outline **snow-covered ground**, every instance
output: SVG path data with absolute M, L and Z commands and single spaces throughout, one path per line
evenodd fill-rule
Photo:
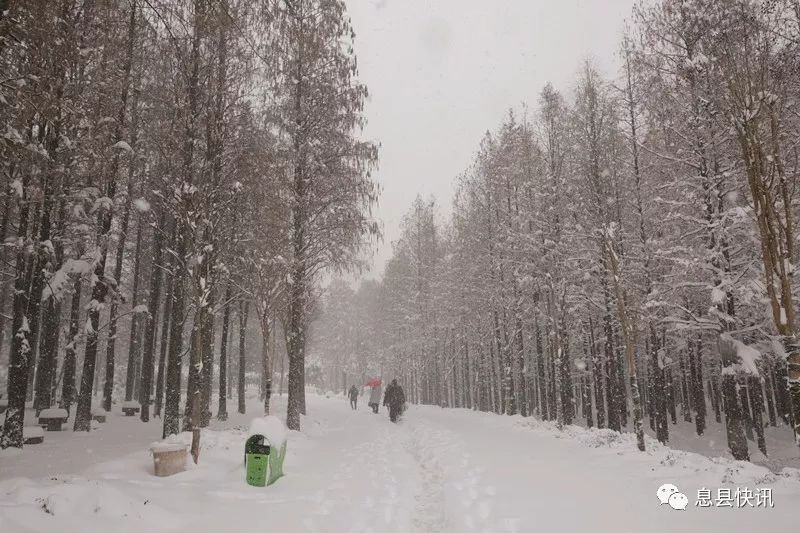
M 639 454 L 630 435 L 571 427 L 559 431 L 551 425 L 530 419 L 412 405 L 399 425 L 392 425 L 383 411 L 376 416 L 363 405 L 353 412 L 343 398 L 309 397 L 309 416 L 303 419 L 303 432 L 290 432 L 284 479 L 265 489 L 244 484 L 243 445 L 250 416 L 236 415 L 204 432 L 200 465 L 168 478 L 154 478 L 147 446 L 160 435 L 160 422 L 145 424 L 113 414 L 106 425 L 89 435 L 46 433 L 45 444 L 26 448 L 21 455 L 0 454 L 0 532 L 40 531 L 89 532 L 136 531 L 336 533 L 497 532 L 702 532 L 789 529 L 800 500 L 800 472 L 790 468 L 776 474 L 760 466 L 672 450 L 650 440 L 648 452 Z M 718 489 L 772 489 L 773 508 L 696 507 L 697 489 L 708 488 L 716 498 Z M 689 506 L 684 512 L 659 504 L 655 491 L 664 483 L 673 483 L 688 496 Z M 275 412 L 284 415 L 285 399 L 275 398 Z M 257 402 L 247 406 L 257 414 Z

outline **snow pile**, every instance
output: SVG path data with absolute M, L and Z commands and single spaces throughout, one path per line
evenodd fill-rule
M 248 437 L 259 434 L 265 436 L 271 446 L 281 447 L 287 440 L 287 431 L 282 421 L 278 418 L 274 416 L 267 416 L 253 419 L 249 427 Z
M 755 376 L 761 375 L 760 374 L 755 362 L 761 358 L 760 352 L 754 348 L 743 343 L 735 339 L 728 334 L 722 334 L 720 337 L 720 351 L 723 356 L 723 360 L 726 364 L 722 371 L 723 375 L 730 374 L 734 375 L 740 371 Z M 731 352 L 736 355 L 734 361 L 725 361 L 725 357 Z
M 27 440 L 33 438 L 40 438 L 44 437 L 44 429 L 40 426 L 23 426 L 23 438 Z
M 188 449 L 187 448 L 187 444 L 182 442 L 159 441 L 161 442 L 155 442 L 151 444 L 149 449 L 153 452 L 174 452 Z
M 784 468 L 778 473 L 771 472 L 768 468 L 745 461 L 738 461 L 723 457 L 709 458 L 699 454 L 673 449 L 646 435 L 646 451 L 642 454 L 649 462 L 666 468 L 665 476 L 670 474 L 669 469 L 687 470 L 697 474 L 705 474 L 703 478 L 712 480 L 718 484 L 748 485 L 752 486 L 767 485 L 792 485 L 795 489 L 800 490 L 800 470 L 793 468 Z M 554 422 L 537 420 L 532 418 L 520 418 L 519 425 L 550 434 L 555 438 L 567 438 L 590 448 L 607 448 L 618 453 L 641 453 L 636 451 L 636 436 L 632 433 L 622 433 L 607 429 L 588 428 L 572 425 L 568 425 L 559 430 Z
M 40 503 L 42 511 L 52 516 L 73 515 L 95 516 L 112 518 L 131 517 L 142 517 L 140 512 L 143 502 L 136 502 L 127 497 L 118 490 L 105 483 L 83 479 L 78 477 L 69 477 L 62 479 L 54 478 L 45 495 L 42 494 L 38 485 L 28 480 L 20 480 L 18 485 L 4 495 L 10 503 L 27 504 L 34 502 Z
M 144 495 L 122 490 L 110 482 L 93 480 L 77 477 L 54 478 L 42 483 L 18 477 L 0 484 L 0 496 L 5 508 L 4 514 L 8 521 L 9 531 L 47 531 L 55 526 L 58 531 L 138 531 L 150 529 L 147 524 L 163 524 L 176 525 L 176 520 L 167 511 Z
M 129 143 L 123 140 L 120 140 L 112 146 L 112 148 L 117 149 L 131 153 L 133 152 L 133 150 Z
M 0 479 L 0 530 L 18 532 L 49 531 L 95 531 L 216 533 L 233 529 L 242 533 L 269 531 L 325 533 L 382 531 L 388 533 L 405 533 L 409 531 L 515 533 L 531 531 L 646 531 L 650 533 L 718 533 L 744 530 L 749 522 L 764 531 L 787 531 L 795 526 L 794 510 L 800 503 L 800 471 L 787 469 L 777 474 L 752 464 L 673 450 L 649 439 L 647 453 L 637 452 L 634 435 L 569 426 L 560 431 L 553 423 L 526 418 L 428 406 L 412 406 L 398 425 L 365 409 L 352 411 L 346 401 L 309 395 L 309 416 L 302 418 L 302 431 L 287 432 L 281 421 L 270 417 L 251 420 L 234 412 L 222 430 L 202 429 L 199 463 L 176 475 L 160 478 L 153 476 L 153 459 L 146 445 L 160 434 L 160 424 L 129 424 L 121 417 L 113 418 L 99 435 L 48 434 L 48 439 L 64 439 L 45 479 Z M 291 439 L 285 480 L 262 490 L 246 485 L 242 456 L 246 439 L 255 432 L 276 440 Z M 775 508 L 703 509 L 692 504 L 699 490 L 732 486 L 773 488 Z M 112 461 L 98 461 L 78 477 L 56 475 L 74 461 L 77 447 L 97 446 L 99 437 L 112 436 L 116 427 L 129 443 L 133 430 L 149 437 L 133 453 L 119 452 Z M 680 513 L 658 504 L 655 491 L 664 483 L 673 483 L 689 498 L 690 506 Z M 193 436 L 187 432 L 160 441 L 157 446 L 188 446 Z M 26 448 L 24 453 L 44 463 L 46 445 Z M 253 410 L 262 407 L 257 397 L 251 403 Z M 0 478 L 6 459 L 0 453 Z
M 133 201 L 133 204 L 136 210 L 143 213 L 149 211 L 151 206 L 149 202 L 144 198 L 138 198 Z
M 22 448 L 14 447 L 9 447 L 4 449 L 0 447 L 0 463 L 5 460 L 8 461 L 16 460 L 22 456 L 23 452 Z M 24 428 L 23 430 L 23 434 L 25 437 Z M 41 427 L 38 429 L 42 429 Z
M 201 432 L 200 444 L 201 448 L 201 464 L 203 464 L 203 458 L 208 458 L 209 453 L 215 456 L 235 448 L 243 450 L 245 438 L 242 432 L 238 430 L 218 431 L 203 429 Z M 151 450 L 165 451 L 183 449 L 187 449 L 191 446 L 192 438 L 192 432 L 183 432 L 176 435 L 171 435 L 161 441 L 151 443 L 148 449 Z
M 41 411 L 39 418 L 49 419 L 50 418 L 61 418 L 65 420 L 69 417 L 66 409 L 60 408 L 49 408 Z
M 247 492 L 249 488 L 244 482 L 241 454 L 244 448 L 245 434 L 242 430 L 213 431 L 204 429 L 201 433 L 201 454 L 198 466 L 189 460 L 185 471 L 169 477 L 157 478 L 153 476 L 152 450 L 188 448 L 193 434 L 185 432 L 154 443 L 140 451 L 94 465 L 79 476 L 55 476 L 39 480 L 12 478 L 0 481 L 0 531 L 28 532 L 39 531 L 121 531 L 135 533 L 143 531 L 189 531 L 199 508 L 212 511 L 222 490 Z M 204 504 L 197 504 L 193 499 L 197 497 L 209 497 Z M 42 428 L 35 425 L 32 429 L 42 432 Z M 35 448 L 26 448 L 24 454 Z M 209 531 L 202 527 L 198 531 Z

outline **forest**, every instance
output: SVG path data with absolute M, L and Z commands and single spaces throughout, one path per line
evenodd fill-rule
M 337 390 L 367 375 L 399 376 L 413 402 L 543 418 L 561 426 L 575 424 L 636 433 L 639 450 L 645 450 L 644 427 L 665 444 L 677 422 L 691 423 L 698 438 L 703 438 L 711 420 L 724 425 L 728 451 L 734 459 L 750 460 L 749 440 L 767 457 L 766 428 L 782 426 L 790 441 L 800 429 L 800 350 L 794 304 L 799 292 L 795 283 L 798 146 L 800 135 L 800 5 L 791 1 L 715 0 L 663 0 L 636 5 L 619 47 L 619 71 L 603 76 L 590 60 L 576 66 L 574 85 L 561 91 L 548 84 L 478 141 L 473 161 L 456 180 L 453 205 L 445 210 L 432 198 L 419 197 L 410 207 L 382 278 L 354 288 L 344 282 L 333 283 L 324 299 L 315 345 L 328 387 Z
M 724 532 L 795 529 L 800 495 L 800 346 L 795 217 L 800 211 L 800 0 L 502 0 L 0 0 L 0 532 L 15 532 L 246 532 L 367 533 L 518 533 L 536 531 Z
M 199 451 L 200 428 L 227 417 L 229 401 L 244 413 L 246 383 L 255 379 L 267 414 L 276 378 L 288 392 L 287 426 L 299 430 L 307 383 L 336 393 L 374 376 L 401 379 L 411 402 L 527 416 L 634 433 L 643 451 L 645 425 L 664 444 L 680 419 L 702 437 L 711 419 L 723 425 L 732 458 L 749 460 L 748 440 L 768 457 L 767 427 L 800 433 L 800 343 L 796 324 L 794 275 L 800 123 L 800 6 L 789 0 L 662 0 L 637 4 L 619 46 L 619 71 L 605 75 L 588 59 L 577 67 L 573 86 L 560 90 L 548 84 L 477 141 L 473 162 L 454 180 L 454 200 L 447 210 L 421 195 L 410 208 L 380 279 L 349 282 L 368 263 L 366 251 L 381 237 L 381 223 L 373 214 L 381 190 L 375 178 L 379 144 L 364 138 L 366 87 L 359 79 L 352 26 L 340 0 L 69 0 L 24 2 L 0 0 L 0 220 L 0 394 L 4 409 L 1 447 L 22 447 L 24 419 L 56 406 L 74 415 L 74 431 L 91 431 L 92 410 L 135 406 L 142 421 L 160 418 L 164 436 L 192 430 Z
M 135 406 L 142 421 L 161 418 L 164 436 L 193 431 L 192 453 L 196 463 L 201 428 L 228 415 L 228 396 L 244 412 L 246 373 L 263 373 L 261 387 L 265 414 L 270 412 L 272 358 L 280 345 L 288 357 L 288 427 L 298 430 L 305 407 L 305 335 L 324 274 L 359 268 L 363 247 L 380 233 L 371 212 L 380 190 L 371 176 L 377 161 L 377 145 L 361 137 L 367 88 L 359 81 L 353 45 L 354 34 L 343 2 L 336 0 L 32 0 L 0 0 L 0 231 L 2 235 L 0 305 L 0 400 L 3 406 L 1 448 L 22 447 L 26 413 L 29 419 L 50 408 L 64 409 L 74 420 L 73 431 L 91 431 L 93 410 Z M 212 391 L 223 391 L 217 405 L 212 405 Z

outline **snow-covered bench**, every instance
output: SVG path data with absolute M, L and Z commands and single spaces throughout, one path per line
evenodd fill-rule
M 94 407 L 91 411 L 92 420 L 101 423 L 105 423 L 107 419 L 108 412 L 104 408 L 100 407 Z
M 41 411 L 38 418 L 39 425 L 45 428 L 49 431 L 61 431 L 62 424 L 66 423 L 69 415 L 65 409 L 59 408 L 49 408 Z
M 32 444 L 38 444 L 43 443 L 44 439 L 44 429 L 40 426 L 23 426 L 23 444 L 31 445 Z
M 140 412 L 141 406 L 137 401 L 133 400 L 128 400 L 130 401 L 125 401 L 122 405 L 122 410 L 125 416 L 134 416 Z

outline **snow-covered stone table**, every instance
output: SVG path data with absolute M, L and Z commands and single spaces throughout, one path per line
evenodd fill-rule
M 40 426 L 23 426 L 23 444 L 31 445 L 32 444 L 41 444 L 44 440 L 44 429 Z
M 105 423 L 107 419 L 108 412 L 104 408 L 100 407 L 94 407 L 91 411 L 92 420 L 101 423 Z
M 133 400 L 128 400 L 130 401 L 125 401 L 122 405 L 122 410 L 125 416 L 134 416 L 140 412 L 141 406 L 137 401 Z
M 66 423 L 69 415 L 65 409 L 59 408 L 49 408 L 41 411 L 38 418 L 38 422 L 40 426 L 44 427 L 49 431 L 61 431 L 62 424 Z

